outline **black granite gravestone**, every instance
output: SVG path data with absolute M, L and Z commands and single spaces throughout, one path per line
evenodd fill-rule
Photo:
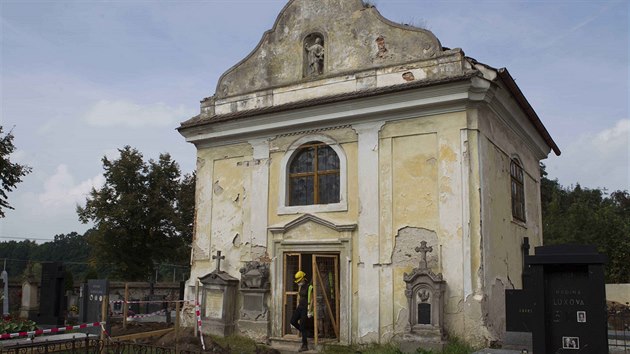
M 109 293 L 109 282 L 105 279 L 89 279 L 87 286 L 87 304 L 86 319 L 88 323 L 99 322 L 107 322 L 108 320 L 109 310 L 105 312 L 105 317 L 103 317 L 102 311 L 103 301 L 107 301 L 107 296 Z M 94 334 L 100 334 L 100 328 L 89 328 L 86 332 Z M 107 329 L 109 332 L 110 323 L 107 323 Z
M 506 289 L 506 331 L 511 332 L 532 332 L 533 314 L 532 291 L 514 289 Z
M 64 284 L 65 276 L 65 269 L 62 263 L 58 262 L 43 262 L 42 267 L 40 293 L 40 303 L 39 312 L 33 320 L 40 325 L 57 326 L 64 324 L 64 314 L 66 305 Z
M 527 271 L 530 279 L 523 290 L 506 290 L 506 327 L 508 331 L 532 331 L 533 351 L 537 353 L 576 353 L 607 354 L 608 350 L 604 271 L 603 266 L 606 260 L 605 256 L 598 254 L 594 246 L 557 245 L 551 246 L 536 247 L 534 256 L 526 256 Z

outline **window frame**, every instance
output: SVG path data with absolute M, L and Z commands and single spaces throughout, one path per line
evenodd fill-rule
M 289 147 L 283 157 L 281 162 L 280 181 L 278 197 L 278 215 L 288 214 L 324 212 L 347 211 L 347 162 L 346 155 L 340 144 L 330 137 L 322 134 L 311 134 L 302 137 L 293 142 Z M 325 204 L 297 205 L 293 206 L 289 204 L 290 199 L 289 177 L 290 165 L 296 155 L 303 146 L 310 142 L 317 142 L 328 146 L 336 153 L 339 160 L 339 202 L 335 203 Z
M 338 162 L 339 162 L 339 158 L 334 150 L 328 145 L 319 141 L 312 141 L 302 145 L 297 149 L 294 157 L 289 161 L 288 182 L 288 202 L 289 206 L 311 205 L 330 204 L 334 204 L 332 203 L 321 203 L 320 200 L 321 197 L 319 188 L 320 180 L 319 176 L 336 175 L 338 180 L 340 177 L 340 172 L 339 168 L 335 169 L 323 170 L 319 169 L 319 150 L 322 148 L 328 148 L 334 152 Z M 313 196 L 312 194 L 313 204 L 293 204 L 292 201 L 293 192 L 291 183 L 294 178 L 302 178 L 305 177 L 313 177 Z M 297 157 L 304 149 L 313 148 L 314 153 L 312 171 L 296 172 L 291 172 L 291 168 Z M 339 195 L 338 194 L 337 199 L 336 204 L 339 200 Z
M 518 222 L 525 223 L 527 218 L 526 217 L 525 186 L 525 175 L 522 163 L 518 158 L 512 158 L 510 161 L 510 188 L 512 216 L 513 220 Z M 522 215 L 518 212 L 521 211 Z

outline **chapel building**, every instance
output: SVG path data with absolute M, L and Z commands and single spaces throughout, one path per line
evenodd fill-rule
M 293 274 L 302 269 L 317 288 L 315 332 L 319 340 L 336 341 L 342 344 L 396 341 L 419 324 L 443 326 L 444 335 L 460 337 L 475 345 L 502 340 L 505 334 L 505 289 L 522 288 L 522 243 L 526 236 L 532 246 L 542 245 L 539 163 L 553 151 L 557 156 L 561 152 L 506 68 L 497 69 L 466 56 L 461 49 L 445 49 L 431 31 L 391 22 L 360 0 L 290 0 L 252 53 L 221 75 L 214 95 L 202 100 L 200 114 L 182 123 L 178 131 L 197 148 L 196 218 L 191 258 L 192 269 L 186 292 L 189 299 L 195 298 L 195 284 L 217 268 L 213 256 L 222 251 L 221 271 L 243 284 L 243 271 L 253 264 L 267 273 L 263 310 L 259 316 L 245 316 L 243 296 L 237 292 L 234 331 L 256 338 L 296 338 L 296 332 L 288 325 L 297 297 Z M 442 293 L 414 292 L 409 279 L 419 269 L 442 285 Z M 425 303 L 440 307 L 435 315 L 427 312 Z M 203 313 L 209 314 L 210 301 L 201 300 Z M 441 297 L 440 302 L 430 302 L 430 296 Z

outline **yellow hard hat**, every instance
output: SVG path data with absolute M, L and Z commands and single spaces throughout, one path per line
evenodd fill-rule
M 306 275 L 307 274 L 302 271 L 297 271 L 299 272 L 296 272 L 294 277 L 295 281 L 295 283 L 298 283 L 305 279 Z

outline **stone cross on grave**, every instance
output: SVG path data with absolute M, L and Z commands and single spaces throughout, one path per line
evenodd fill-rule
M 214 255 L 213 254 L 212 259 L 216 259 L 217 261 L 217 267 L 215 271 L 217 273 L 221 272 L 220 267 L 221 260 L 225 259 L 225 256 L 221 256 L 222 251 L 217 251 L 217 255 L 216 256 Z
M 421 259 L 419 266 L 420 269 L 428 269 L 427 258 L 427 252 L 432 252 L 433 250 L 432 246 L 427 247 L 427 245 L 426 241 L 421 241 L 421 245 L 420 246 L 415 248 L 416 253 L 417 252 L 422 252 Z

